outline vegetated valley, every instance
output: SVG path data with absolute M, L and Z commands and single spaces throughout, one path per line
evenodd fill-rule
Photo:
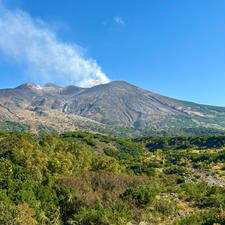
M 168 224 L 175 225 L 225 225 L 225 136 L 205 136 L 187 137 L 183 136 L 171 137 L 140 137 L 132 139 L 126 139 L 85 132 L 68 132 L 60 134 L 49 134 L 39 135 L 31 133 L 1 131 L 0 139 L 0 224 L 5 225 L 98 225 L 135 225 L 139 224 L 164 225 Z

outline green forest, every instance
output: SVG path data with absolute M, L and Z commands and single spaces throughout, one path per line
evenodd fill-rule
M 187 137 L 183 136 L 169 137 L 141 137 L 130 139 L 121 138 L 85 132 L 68 132 L 60 134 L 34 134 L 26 132 L 13 131 L 9 132 L 0 131 L 0 225 L 139 225 L 164 225 L 168 224 L 175 225 L 225 225 L 225 136 L 203 136 Z

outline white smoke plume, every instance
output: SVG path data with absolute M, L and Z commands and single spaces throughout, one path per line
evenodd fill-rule
M 8 9 L 0 2 L 0 50 L 6 55 L 13 58 L 18 62 L 26 65 L 28 71 L 34 79 L 34 76 L 43 82 L 49 82 L 60 81 L 65 84 L 72 83 L 82 87 L 88 87 L 109 82 L 109 78 L 103 73 L 100 67 L 95 60 L 84 58 L 82 47 L 81 47 L 74 43 L 65 43 L 59 40 L 56 33 L 49 28 L 48 24 L 41 20 L 32 18 L 28 13 L 18 9 L 13 11 Z

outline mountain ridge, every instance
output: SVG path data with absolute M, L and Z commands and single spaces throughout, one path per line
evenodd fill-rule
M 212 106 L 174 99 L 140 88 L 125 81 L 112 81 L 112 82 L 95 86 L 90 88 L 83 88 L 72 85 L 64 87 L 51 83 L 42 86 L 29 82 L 22 84 L 15 88 L 0 89 L 0 122 L 12 121 L 30 124 L 34 127 L 38 124 L 54 127 L 54 129 L 62 131 L 68 130 L 79 129 L 80 125 L 74 125 L 75 122 L 83 123 L 89 122 L 104 127 L 109 126 L 125 128 L 136 130 L 140 133 L 147 130 L 179 129 L 188 128 L 196 128 L 201 127 L 225 130 L 225 107 Z

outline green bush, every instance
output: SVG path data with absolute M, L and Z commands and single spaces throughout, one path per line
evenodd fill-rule
M 129 200 L 131 198 L 135 203 L 138 207 L 145 207 L 153 204 L 154 203 L 157 192 L 153 189 L 146 187 L 143 186 L 136 189 L 132 188 L 128 188 L 121 196 L 122 199 Z

